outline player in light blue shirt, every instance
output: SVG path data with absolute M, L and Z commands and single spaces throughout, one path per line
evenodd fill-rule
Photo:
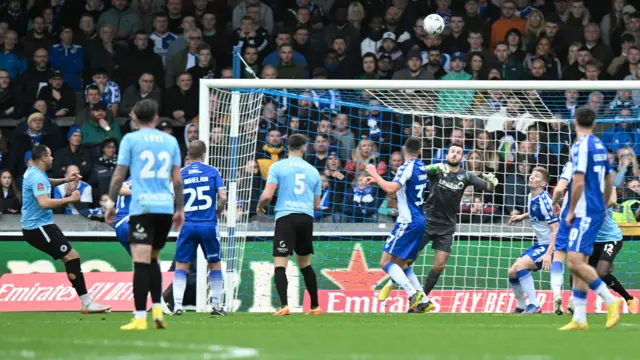
M 166 328 L 161 304 L 162 280 L 158 259 L 161 250 L 164 246 L 172 224 L 176 230 L 180 229 L 184 221 L 184 205 L 183 188 L 180 170 L 181 159 L 180 152 L 176 139 L 171 135 L 156 129 L 158 118 L 158 104 L 151 100 L 141 100 L 132 109 L 132 121 L 139 123 L 140 130 L 126 135 L 122 140 L 118 154 L 118 160 L 109 191 L 109 200 L 105 206 L 107 210 L 105 217 L 106 222 L 112 224 L 115 217 L 115 201 L 128 171 L 130 171 L 133 185 L 130 207 L 129 230 L 129 242 L 134 263 L 133 291 L 135 308 L 134 319 L 128 324 L 121 327 L 122 330 L 146 330 L 148 326 L 146 318 L 146 307 L 147 297 L 150 291 L 152 300 L 152 312 L 155 328 Z M 170 184 L 170 179 L 173 183 L 174 197 Z
M 397 201 L 399 214 L 394 228 L 384 244 L 380 265 L 393 281 L 404 289 L 409 298 L 410 311 L 422 303 L 426 304 L 430 301 L 423 290 L 420 282 L 408 262 L 415 260 L 422 244 L 423 235 L 426 229 L 425 218 L 422 207 L 427 181 L 427 168 L 419 157 L 422 147 L 422 141 L 415 137 L 409 137 L 402 148 L 405 162 L 399 169 L 393 181 L 386 181 L 378 174 L 374 165 L 368 165 L 366 169 L 370 176 L 367 181 L 371 184 L 376 184 L 388 194 L 397 194 Z
M 572 177 L 568 186 L 567 203 L 562 212 L 561 220 L 556 239 L 556 251 L 559 255 L 558 259 L 567 259 L 567 265 L 571 269 L 574 280 L 572 293 L 574 305 L 573 320 L 559 330 L 583 330 L 588 328 L 586 313 L 587 290 L 591 289 L 601 296 L 607 308 L 606 328 L 611 328 L 618 323 L 621 302 L 612 295 L 607 286 L 598 276 L 596 270 L 587 264 L 587 257 L 592 255 L 596 236 L 606 217 L 607 206 L 604 199 L 610 199 L 613 186 L 613 175 L 610 168 L 607 150 L 599 139 L 593 135 L 596 113 L 589 108 L 583 107 L 576 110 L 574 116 L 577 142 L 571 148 Z
M 274 163 L 269 169 L 267 183 L 257 206 L 258 213 L 266 214 L 265 208 L 271 201 L 277 189 L 278 196 L 275 208 L 275 225 L 273 249 L 276 288 L 281 302 L 281 306 L 274 315 L 278 316 L 289 315 L 290 311 L 288 305 L 286 268 L 290 256 L 295 252 L 297 256 L 297 262 L 304 279 L 305 284 L 311 300 L 311 307 L 306 314 L 316 315 L 322 312 L 318 302 L 317 281 L 315 273 L 311 265 L 311 254 L 313 254 L 313 214 L 320 207 L 321 181 L 319 171 L 303 159 L 307 144 L 307 138 L 299 133 L 288 138 L 288 158 Z
M 514 224 L 526 219 L 530 219 L 536 239 L 533 245 L 523 252 L 510 268 L 508 272 L 509 281 L 517 301 L 517 307 L 512 311 L 516 313 L 541 313 L 542 309 L 537 298 L 533 278 L 529 271 L 537 271 L 541 269 L 550 270 L 552 257 L 555 245 L 555 238 L 558 227 L 558 218 L 553 214 L 552 205 L 552 199 L 549 193 L 545 190 L 550 178 L 548 171 L 542 167 L 536 167 L 532 170 L 529 180 L 530 193 L 528 197 L 528 211 L 520 215 L 515 215 L 510 218 L 509 223 Z M 525 294 L 528 299 L 528 305 L 525 299 Z
M 173 283 L 174 315 L 181 315 L 183 298 L 187 283 L 187 277 L 190 264 L 194 259 L 198 245 L 202 247 L 209 269 L 209 279 L 211 291 L 213 309 L 211 315 L 226 315 L 225 311 L 220 308 L 220 299 L 222 294 L 223 282 L 220 259 L 220 242 L 217 224 L 217 211 L 222 211 L 227 197 L 226 189 L 219 171 L 215 168 L 204 163 L 206 151 L 206 144 L 200 140 L 194 140 L 189 144 L 187 157 L 190 163 L 181 170 L 184 186 L 185 202 L 185 223 L 178 237 L 175 256 L 176 266 Z
M 65 207 L 70 204 L 79 202 L 81 198 L 80 192 L 75 189 L 69 197 L 58 199 L 51 199 L 51 185 L 56 186 L 67 183 L 78 181 L 81 177 L 78 172 L 69 173 L 65 179 L 49 179 L 46 173 L 51 168 L 53 161 L 50 149 L 43 145 L 36 145 L 32 151 L 30 164 L 24 175 L 22 187 L 22 209 L 21 224 L 23 236 L 26 242 L 35 248 L 49 255 L 55 260 L 61 259 L 64 264 L 68 278 L 79 297 L 81 302 L 81 312 L 86 314 L 91 313 L 103 313 L 109 311 L 112 307 L 99 304 L 93 301 L 87 291 L 85 280 L 81 267 L 80 255 L 71 245 L 57 225 L 54 224 L 52 209 L 56 208 Z

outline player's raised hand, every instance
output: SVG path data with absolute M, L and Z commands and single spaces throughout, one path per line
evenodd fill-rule
M 366 172 L 373 176 L 375 175 L 373 174 L 377 174 L 377 168 L 376 166 L 372 164 L 368 164 L 366 167 Z
M 365 178 L 367 183 L 367 184 L 372 185 L 377 183 L 377 182 L 374 178 L 369 176 Z
M 499 183 L 499 181 L 493 173 L 484 173 L 483 172 L 482 177 L 486 182 L 490 184 L 492 188 L 495 188 Z
M 441 173 L 446 175 L 449 171 L 448 165 L 444 163 L 436 163 L 438 164 L 434 164 L 433 167 L 436 171 L 437 173 Z
M 519 222 L 523 220 L 523 216 L 521 215 L 512 215 L 509 220 L 508 223 L 510 225 L 514 225 Z
M 78 190 L 74 190 L 69 197 L 70 201 L 73 202 L 79 202 L 81 199 L 81 195 L 79 191 Z
M 67 183 L 76 181 L 82 179 L 82 177 L 79 172 L 74 172 L 65 177 L 65 182 Z

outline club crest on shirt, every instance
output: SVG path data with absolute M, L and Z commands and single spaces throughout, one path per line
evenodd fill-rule
M 457 175 L 457 179 L 459 180 L 463 180 L 465 176 L 465 175 L 461 173 Z
M 40 182 L 37 186 L 37 189 L 40 191 L 44 190 L 44 185 L 41 183 Z

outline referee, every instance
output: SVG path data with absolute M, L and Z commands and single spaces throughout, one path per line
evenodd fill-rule
M 78 180 L 82 177 L 76 172 L 63 179 L 49 179 L 46 173 L 52 166 L 53 159 L 50 149 L 43 145 L 37 145 L 32 150 L 32 165 L 28 167 L 24 175 L 22 189 L 23 199 L 21 225 L 24 238 L 31 246 L 49 255 L 55 260 L 61 259 L 65 265 L 67 276 L 81 300 L 81 312 L 85 314 L 94 313 L 103 313 L 109 311 L 112 307 L 95 303 L 87 292 L 84 276 L 81 270 L 81 264 L 79 254 L 74 249 L 58 227 L 53 221 L 53 214 L 52 209 L 66 206 L 71 203 L 80 202 L 80 193 L 75 189 L 70 197 L 59 199 L 50 199 L 51 187 Z
M 307 138 L 299 133 L 288 138 L 288 158 L 273 164 L 269 169 L 266 187 L 260 198 L 257 208 L 258 213 L 266 213 L 265 206 L 270 202 L 279 187 L 275 211 L 276 220 L 273 249 L 276 288 L 281 302 L 281 306 L 274 315 L 281 316 L 290 314 L 287 293 L 288 281 L 286 275 L 286 268 L 290 256 L 295 252 L 297 256 L 297 262 L 304 279 L 305 284 L 311 300 L 311 307 L 306 315 L 317 315 L 323 313 L 318 302 L 316 275 L 311 265 L 311 254 L 313 254 L 313 213 L 320 206 L 321 184 L 319 172 L 303 159 L 307 143 Z

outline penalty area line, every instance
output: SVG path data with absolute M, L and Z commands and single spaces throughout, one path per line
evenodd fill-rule
M 144 349 L 155 349 L 174 350 L 181 353 L 180 355 L 172 354 L 167 354 L 167 358 L 174 359 L 184 358 L 185 359 L 193 359 L 194 356 L 204 359 L 241 359 L 254 358 L 258 357 L 259 353 L 257 349 L 252 348 L 218 345 L 210 345 L 186 343 L 174 343 L 163 341 L 133 341 L 111 340 L 106 339 L 102 340 L 87 340 L 63 338 L 38 338 L 38 339 L 23 337 L 3 337 L 4 341 L 17 344 L 27 344 L 42 343 L 78 345 L 115 348 L 119 346 L 130 347 L 134 347 Z M 147 358 L 149 353 L 130 353 L 126 356 L 110 356 L 111 359 L 118 359 Z M 26 350 L 32 353 L 38 350 Z M 154 359 L 159 358 L 155 354 Z

